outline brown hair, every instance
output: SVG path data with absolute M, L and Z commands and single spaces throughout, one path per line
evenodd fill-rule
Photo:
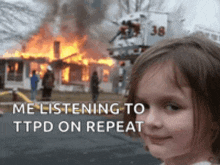
M 142 78 L 148 68 L 157 63 L 161 64 L 167 61 L 172 61 L 173 63 L 174 78 L 177 85 L 180 86 L 179 81 L 178 70 L 180 71 L 186 81 L 188 85 L 192 90 L 192 97 L 194 112 L 194 133 L 193 144 L 198 144 L 199 140 L 203 139 L 200 132 L 203 132 L 203 135 L 209 133 L 213 132 L 213 139 L 211 143 L 213 153 L 220 159 L 220 90 L 220 47 L 213 42 L 207 39 L 197 35 L 193 35 L 182 38 L 168 39 L 158 43 L 150 48 L 137 58 L 132 69 L 131 80 L 129 86 L 130 89 L 128 97 L 127 102 L 135 104 L 135 100 L 138 84 Z M 135 122 L 136 116 L 132 106 L 131 110 L 131 114 L 126 114 L 127 110 L 125 108 L 124 116 L 125 128 L 129 121 Z M 202 122 L 205 122 L 205 127 L 201 128 Z M 201 121 L 201 115 L 204 118 Z

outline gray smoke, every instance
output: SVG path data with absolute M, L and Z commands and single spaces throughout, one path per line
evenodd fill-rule
M 96 4 L 101 6 L 96 6 L 96 8 L 94 8 L 85 3 L 84 1 L 80 0 L 75 0 L 77 1 L 72 1 L 70 4 L 70 9 L 73 13 L 75 17 L 76 21 L 77 31 L 78 29 L 78 34 L 83 34 L 81 35 L 87 34 L 88 31 L 91 26 L 91 25 L 98 24 L 103 20 L 105 16 L 105 12 L 108 5 L 107 0 L 105 1 L 97 0 L 97 2 L 101 4 Z

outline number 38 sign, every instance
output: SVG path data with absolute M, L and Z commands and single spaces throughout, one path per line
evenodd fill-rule
M 151 35 L 152 35 L 155 36 L 153 35 L 164 36 L 165 34 L 165 27 L 163 26 L 158 27 L 154 25 L 153 27 L 152 25 L 152 31 Z
M 165 13 L 158 13 L 152 12 L 150 13 L 149 14 L 149 18 L 150 24 L 148 24 L 147 41 L 147 45 L 151 45 L 158 41 L 163 40 L 167 33 L 167 23 L 168 15 Z

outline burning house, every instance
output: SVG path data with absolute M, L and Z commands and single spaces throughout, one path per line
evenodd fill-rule
M 41 68 L 43 68 L 47 66 L 46 63 L 48 62 L 43 58 L 39 58 L 35 59 L 33 58 L 25 59 L 21 57 L 12 56 L 8 56 L 8 54 L 6 54 L 6 55 L 0 58 L 0 82 L 1 86 L 0 88 L 17 88 L 30 89 L 30 80 L 29 78 L 31 74 L 30 71 L 31 73 L 31 68 L 35 68 L 33 70 L 35 69 L 37 65 L 41 66 Z M 42 70 L 40 69 L 37 70 L 41 70 L 38 73 L 42 74 Z
M 41 36 L 44 30 L 42 30 L 28 42 L 23 47 L 22 51 L 17 51 L 14 53 L 7 53 L 2 56 L 4 57 L 0 59 L 1 67 L 0 65 L 1 80 L 6 88 L 12 88 L 16 87 L 19 88 L 30 89 L 30 78 L 32 70 L 36 70 L 41 79 L 42 79 L 48 65 L 51 65 L 55 74 L 55 89 L 62 91 L 88 91 L 90 83 L 90 77 L 93 71 L 98 71 L 98 75 L 101 82 L 100 86 L 102 90 L 107 92 L 111 92 L 112 88 L 111 82 L 109 80 L 110 73 L 114 63 L 111 58 L 92 58 L 91 51 L 83 50 L 82 46 L 86 40 L 86 36 L 80 40 L 75 37 L 75 40 L 69 41 L 62 37 L 58 37 L 54 38 L 51 36 L 50 40 L 40 42 L 44 45 L 39 44 L 39 39 L 42 40 Z M 90 52 L 90 56 L 86 55 Z
M 109 57 L 103 55 L 103 51 L 99 49 L 103 43 L 99 42 L 95 39 L 93 39 L 87 34 L 89 25 L 85 24 L 89 22 L 91 23 L 95 21 L 86 19 L 89 13 L 85 6 L 80 0 L 76 2 L 80 4 L 68 4 L 64 1 L 58 3 L 58 1 L 53 1 L 57 4 L 53 4 L 54 10 L 49 14 L 39 30 L 26 41 L 23 43 L 21 51 L 16 51 L 13 53 L 5 53 L 0 60 L 0 73 L 1 81 L 5 88 L 12 88 L 17 87 L 19 88 L 30 89 L 30 79 L 31 73 L 34 69 L 38 75 L 42 79 L 46 71 L 47 66 L 51 65 L 55 74 L 55 89 L 62 91 L 88 91 L 90 84 L 90 77 L 95 70 L 97 70 L 100 81 L 100 89 L 107 92 L 112 92 L 112 84 L 109 77 L 114 65 L 114 61 Z M 105 13 L 99 13 L 102 17 Z M 70 7 L 74 7 L 74 10 Z

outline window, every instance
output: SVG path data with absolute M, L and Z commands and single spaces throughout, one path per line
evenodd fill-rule
M 103 69 L 103 82 L 108 82 L 109 76 L 109 70 L 105 69 Z
M 7 68 L 7 72 L 8 76 L 7 75 L 7 80 L 12 81 L 22 81 L 23 75 L 23 62 L 11 61 L 9 61 L 8 64 Z

